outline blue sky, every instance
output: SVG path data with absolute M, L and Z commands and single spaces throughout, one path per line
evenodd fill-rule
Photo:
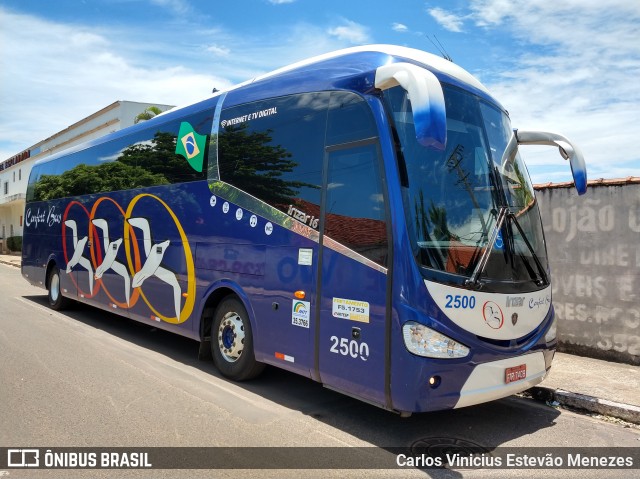
M 640 138 L 640 2 L 625 0 L 499 0 L 437 1 L 403 0 L 396 2 L 345 0 L 149 0 L 0 0 L 0 162 L 117 100 L 183 105 L 205 98 L 213 87 L 223 88 L 307 57 L 346 47 L 371 43 L 392 43 L 437 53 L 436 38 L 455 62 L 478 77 L 510 112 L 514 128 L 558 131 L 576 142 L 584 152 L 591 179 L 640 176 L 640 151 L 634 141 Z M 570 181 L 569 167 L 552 148 L 528 147 L 522 152 L 535 182 Z

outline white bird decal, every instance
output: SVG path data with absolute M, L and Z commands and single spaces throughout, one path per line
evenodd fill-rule
M 130 299 L 131 279 L 125 265 L 115 260 L 123 240 L 120 238 L 114 241 L 110 242 L 108 224 L 106 220 L 102 219 L 95 219 L 91 221 L 95 226 L 101 229 L 103 233 L 103 241 L 105 253 L 102 263 L 96 268 L 95 277 L 96 280 L 100 279 L 108 269 L 112 269 L 115 273 L 123 277 L 125 284 L 125 294 L 127 306 L 130 304 Z
M 141 269 L 133 276 L 132 283 L 133 288 L 141 287 L 146 279 L 153 276 L 172 286 L 174 294 L 174 303 L 176 318 L 180 319 L 181 301 L 181 290 L 176 274 L 160 265 L 167 249 L 170 244 L 170 239 L 160 243 L 152 244 L 149 222 L 146 218 L 139 217 L 137 218 L 131 218 L 127 220 L 130 225 L 142 230 L 144 248 L 147 258 Z
M 66 220 L 65 225 L 71 229 L 73 233 L 73 239 L 74 251 L 70 260 L 67 265 L 66 270 L 68 274 L 72 272 L 73 267 L 79 264 L 89 272 L 89 278 L 90 294 L 93 295 L 93 291 L 94 277 L 92 265 L 88 259 L 83 257 L 82 254 L 88 241 L 88 237 L 86 236 L 78 240 L 77 229 L 77 225 L 75 220 Z

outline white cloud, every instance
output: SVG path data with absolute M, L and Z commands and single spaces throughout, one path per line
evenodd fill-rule
M 231 52 L 229 48 L 223 46 L 215 45 L 216 44 L 209 46 L 206 50 L 216 56 L 223 57 L 228 57 L 230 53 Z
M 472 18 L 478 26 L 489 29 L 496 28 L 510 33 L 516 40 L 513 51 L 521 51 L 518 42 L 528 47 L 529 53 L 522 53 L 512 59 L 502 58 L 502 62 L 511 64 L 510 70 L 478 72 L 481 79 L 509 110 L 514 126 L 523 129 L 546 129 L 562 133 L 578 144 L 585 156 L 590 178 L 640 175 L 640 157 L 636 142 L 640 135 L 640 81 L 640 3 L 617 0 L 606 2 L 591 0 L 558 0 L 551 2 L 540 0 L 476 0 L 471 4 Z M 551 149 L 528 147 L 523 152 L 535 182 L 550 181 L 545 172 L 553 166 L 564 167 L 564 161 Z M 568 164 L 564 173 L 552 181 L 565 181 L 571 178 Z M 532 52 L 531 45 L 541 47 Z
M 441 8 L 437 7 L 428 10 L 428 13 L 444 28 L 450 31 L 455 32 L 461 32 L 464 18 L 453 14 L 448 12 Z
M 362 44 L 371 42 L 367 27 L 347 19 L 343 19 L 341 25 L 328 29 L 327 33 L 339 39 L 339 40 L 348 42 L 352 44 Z
M 268 0 L 271 4 L 277 5 L 293 3 L 297 0 Z
M 151 36 L 143 29 L 137 30 L 85 27 L 80 24 L 66 24 L 8 11 L 0 7 L 0 44 L 13 46 L 0 54 L 0 101 L 3 106 L 0 118 L 0 161 L 10 157 L 117 100 L 127 100 L 162 104 L 185 105 L 208 96 L 213 87 L 222 89 L 302 59 L 349 46 L 354 42 L 368 42 L 367 28 L 345 19 L 330 35 L 326 27 L 300 22 L 286 28 L 275 27 L 257 43 L 254 38 L 232 34 L 221 28 L 193 29 L 187 38 L 180 32 L 165 32 L 162 38 Z M 233 53 L 227 45 L 233 45 Z
M 0 31 L 0 44 L 12 46 L 0 54 L 0 101 L 3 105 L 0 120 L 0 161 L 9 157 L 59 131 L 117 100 L 128 100 L 153 103 L 182 105 L 207 97 L 214 86 L 223 87 L 232 84 L 225 78 L 217 77 L 204 71 L 193 71 L 181 65 L 155 65 L 141 62 L 134 57 L 116 53 L 125 51 L 132 56 L 129 40 L 107 32 L 98 32 L 76 25 L 66 25 L 43 20 L 30 16 L 8 12 L 0 7 L 0 15 L 3 27 Z M 116 42 L 127 43 L 128 48 Z
M 397 32 L 403 33 L 408 31 L 409 30 L 407 26 L 403 24 L 399 23 L 393 23 L 392 25 L 392 29 Z

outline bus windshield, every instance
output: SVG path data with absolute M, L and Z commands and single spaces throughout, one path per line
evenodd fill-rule
M 396 86 L 384 92 L 385 102 L 392 115 L 401 153 L 399 157 L 405 214 L 414 255 L 426 278 L 460 284 L 475 276 L 483 290 L 501 292 L 538 290 L 546 287 L 548 264 L 538 205 L 526 168 L 518 154 L 513 162 L 502 165 L 502 157 L 512 133 L 508 116 L 497 107 L 470 93 L 451 86 L 443 85 L 447 118 L 447 143 L 444 152 L 422 147 L 416 140 L 411 104 L 404 89 Z M 501 212 L 506 219 L 499 220 Z

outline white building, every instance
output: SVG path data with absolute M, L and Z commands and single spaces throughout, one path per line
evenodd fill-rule
M 4 161 L 0 161 L 0 254 L 7 251 L 7 238 L 14 236 L 22 236 L 23 220 L 27 183 L 32 166 L 36 161 L 74 145 L 100 137 L 112 132 L 125 128 L 134 124 L 137 116 L 150 106 L 155 106 L 164 111 L 173 107 L 169 105 L 153 104 L 124 101 L 117 101 L 108 106 Z

